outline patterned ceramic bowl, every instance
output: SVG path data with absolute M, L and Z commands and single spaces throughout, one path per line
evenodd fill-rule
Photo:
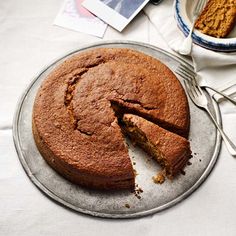
M 217 38 L 206 35 L 195 29 L 192 35 L 194 43 L 211 50 L 225 52 L 235 52 L 236 50 L 236 27 L 235 27 L 227 38 Z M 193 19 L 193 8 L 197 0 L 187 1 L 189 0 L 176 0 L 175 3 L 175 17 L 177 21 L 179 27 L 186 37 L 189 33 L 189 31 L 191 27 Z

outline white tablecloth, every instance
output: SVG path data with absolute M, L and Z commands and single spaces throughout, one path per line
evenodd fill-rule
M 0 235 L 89 235 L 131 235 L 182 235 L 236 235 L 236 160 L 230 156 L 223 145 L 218 161 L 211 175 L 197 191 L 178 205 L 160 213 L 140 219 L 128 220 L 112 220 L 96 218 L 76 213 L 60 206 L 43 195 L 29 180 L 19 162 L 12 139 L 12 120 L 17 101 L 27 85 L 40 70 L 58 57 L 87 43 L 99 41 L 100 39 L 54 26 L 52 24 L 62 2 L 57 0 L 9 0 L 0 2 L 0 112 Z M 103 39 L 126 39 L 151 43 L 165 49 L 170 50 L 162 38 L 151 25 L 147 17 L 142 12 L 121 34 L 109 27 Z M 221 106 L 223 114 L 224 129 L 236 143 L 236 109 L 231 104 L 224 102 Z M 227 75 L 227 71 L 208 70 L 214 78 Z

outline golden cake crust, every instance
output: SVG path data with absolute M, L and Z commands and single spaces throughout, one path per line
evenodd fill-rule
M 129 111 L 144 117 L 186 137 L 189 129 L 189 113 L 187 99 L 183 89 L 176 77 L 167 67 L 157 60 L 138 52 L 127 49 L 114 49 L 96 49 L 77 54 L 65 61 L 49 74 L 46 80 L 42 83 L 35 100 L 33 111 L 33 131 L 36 144 L 46 161 L 57 171 L 72 182 L 94 188 L 111 189 L 134 188 L 134 175 L 132 166 L 117 118 L 113 108 L 114 103 L 122 111 Z

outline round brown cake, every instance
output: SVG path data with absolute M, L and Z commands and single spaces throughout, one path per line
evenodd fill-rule
M 185 93 L 179 81 L 169 68 L 156 59 L 133 50 L 113 48 L 100 48 L 76 54 L 62 63 L 52 72 L 48 76 L 41 86 L 36 97 L 33 110 L 33 133 L 37 147 L 48 164 L 63 176 L 74 183 L 92 188 L 107 189 L 119 189 L 134 188 L 135 178 L 134 172 L 119 122 L 124 113 L 134 114 L 150 121 L 169 131 L 184 137 L 188 137 L 189 127 L 189 108 Z

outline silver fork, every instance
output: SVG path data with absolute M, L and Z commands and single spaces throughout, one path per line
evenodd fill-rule
M 192 45 L 192 35 L 194 28 L 195 22 L 200 13 L 203 9 L 204 5 L 205 7 L 206 0 L 197 0 L 197 1 L 194 7 L 193 14 L 193 20 L 192 27 L 191 27 L 188 35 L 183 42 L 183 43 L 179 49 L 179 53 L 183 55 L 189 55 L 191 53 Z
M 212 114 L 208 106 L 209 104 L 208 100 L 205 94 L 201 88 L 197 85 L 190 82 L 190 80 L 184 80 L 185 87 L 188 94 L 191 99 L 195 105 L 206 110 L 217 128 L 219 131 L 224 141 L 229 152 L 232 156 L 236 157 L 236 147 L 233 143 L 224 132 L 221 128 Z
M 208 86 L 205 80 L 194 72 L 194 71 L 188 68 L 182 64 L 174 71 L 182 77 L 188 80 L 190 77 L 193 82 L 201 87 L 207 88 L 210 89 L 215 92 L 219 94 L 227 99 L 232 103 L 235 105 L 236 105 L 236 100 L 235 100 L 229 96 L 222 92 L 212 87 Z

